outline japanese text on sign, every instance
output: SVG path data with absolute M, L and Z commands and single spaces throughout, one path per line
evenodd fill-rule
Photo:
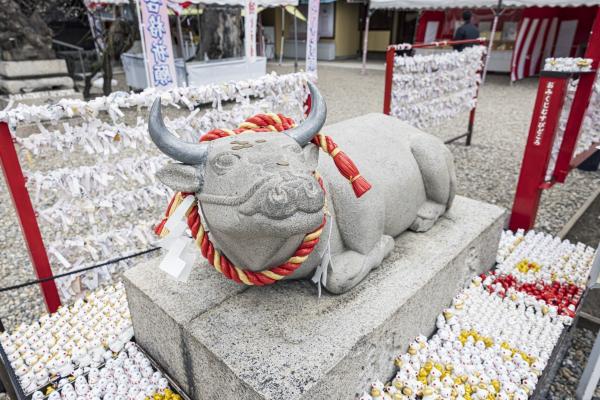
M 150 80 L 150 85 L 155 87 L 166 88 L 176 86 L 177 82 L 168 15 L 167 0 L 140 0 L 141 12 L 142 16 L 145 48 L 145 54 L 147 58 L 146 66 L 148 69 Z
M 245 11 L 245 52 L 248 62 L 256 62 L 256 37 L 257 15 L 257 5 L 256 0 L 246 0 Z
M 536 129 L 536 133 L 533 144 L 540 147 L 543 136 L 544 130 L 546 126 L 548 111 L 553 91 L 554 86 L 554 82 L 549 81 L 547 84 L 544 92 L 544 96 L 541 110 Z
M 317 69 L 317 49 L 319 22 L 319 10 L 320 0 L 309 0 L 309 8 L 307 30 L 306 53 L 306 71 L 316 73 Z

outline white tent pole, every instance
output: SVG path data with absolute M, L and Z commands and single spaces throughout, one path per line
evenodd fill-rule
M 493 10 L 494 16 L 492 27 L 489 38 L 488 42 L 488 46 L 487 53 L 485 59 L 485 63 L 482 75 L 482 79 L 481 86 L 485 83 L 489 60 L 491 56 L 492 49 L 496 30 L 499 17 L 503 12 L 502 5 L 502 0 L 498 0 L 497 9 Z
M 182 28 L 181 21 L 179 13 L 176 13 L 177 32 L 177 36 L 178 38 L 181 57 L 185 60 L 186 56 L 184 53 L 184 48 Z
M 285 6 L 281 6 L 282 18 L 282 25 L 281 32 L 280 47 L 279 66 L 283 65 L 282 64 L 284 48 L 285 32 Z
M 297 72 L 298 68 L 298 44 L 297 27 L 297 23 L 296 10 L 295 8 L 294 15 L 294 41 L 295 53 L 294 68 L 294 72 Z
M 369 27 L 371 11 L 370 6 L 370 2 L 368 2 L 367 5 L 367 13 L 365 23 L 365 27 L 363 37 L 362 65 L 361 74 L 364 75 L 366 74 L 366 63 L 367 59 L 368 41 Z

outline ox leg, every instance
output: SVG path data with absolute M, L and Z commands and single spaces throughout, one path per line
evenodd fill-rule
M 411 149 L 419 167 L 424 184 L 427 199 L 423 206 L 418 210 L 416 219 L 410 227 L 412 231 L 423 232 L 429 230 L 441 215 L 443 215 L 450 207 L 454 198 L 455 194 L 456 179 L 452 154 L 444 144 L 437 138 L 430 136 L 423 136 L 419 135 L 411 140 Z
M 332 261 L 327 271 L 327 278 L 325 287 L 329 292 L 339 294 L 347 291 L 358 284 L 372 269 L 380 265 L 382 261 L 392 250 L 395 244 L 392 237 L 384 234 L 384 208 L 383 195 L 380 189 L 374 186 L 362 199 L 356 199 L 348 186 L 342 185 L 339 192 L 332 191 L 333 202 L 335 210 L 335 219 L 343 247 L 342 251 L 332 255 Z
M 380 239 L 372 249 L 365 255 L 352 250 L 348 250 L 338 255 L 332 257 L 332 262 L 328 270 L 327 280 L 324 287 L 330 292 L 336 294 L 344 293 L 360 283 L 369 272 L 380 265 L 385 257 L 393 250 L 395 243 L 392 237 L 387 235 L 382 235 Z

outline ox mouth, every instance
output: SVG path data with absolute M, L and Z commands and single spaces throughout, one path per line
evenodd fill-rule
M 266 182 L 258 188 L 254 194 L 240 207 L 240 213 L 247 216 L 251 216 L 259 214 L 268 218 L 279 220 L 288 218 L 298 213 L 313 214 L 322 210 L 324 205 L 324 194 L 322 189 L 314 177 L 295 177 L 292 179 L 278 177 L 277 179 L 272 179 Z
M 258 214 L 270 219 L 280 220 L 288 218 L 298 214 L 305 214 L 312 215 L 323 210 L 325 199 L 324 191 L 313 176 L 301 176 L 294 174 L 286 174 L 273 177 L 267 177 L 260 180 L 251 187 L 243 196 L 222 196 L 206 194 L 199 194 L 198 199 L 202 202 L 213 204 L 231 206 L 237 206 L 240 213 L 246 216 L 254 216 Z

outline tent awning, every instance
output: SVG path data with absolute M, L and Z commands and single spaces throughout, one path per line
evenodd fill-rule
M 232 6 L 245 6 L 245 0 L 166 0 L 169 7 L 176 10 L 189 6 L 190 4 Z M 291 5 L 295 6 L 298 5 L 298 0 L 257 0 L 257 6 L 265 8 L 268 7 L 273 7 Z M 86 0 L 85 2 L 88 8 L 92 8 L 105 5 L 122 5 L 129 4 L 129 0 Z
M 370 8 L 375 9 L 413 9 L 417 10 L 424 9 L 470 8 L 483 8 L 496 7 L 498 4 L 498 0 L 455 0 L 450 2 L 446 0 L 370 0 Z M 503 7 L 549 7 L 564 7 L 589 6 L 600 5 L 600 0 L 502 0 Z

